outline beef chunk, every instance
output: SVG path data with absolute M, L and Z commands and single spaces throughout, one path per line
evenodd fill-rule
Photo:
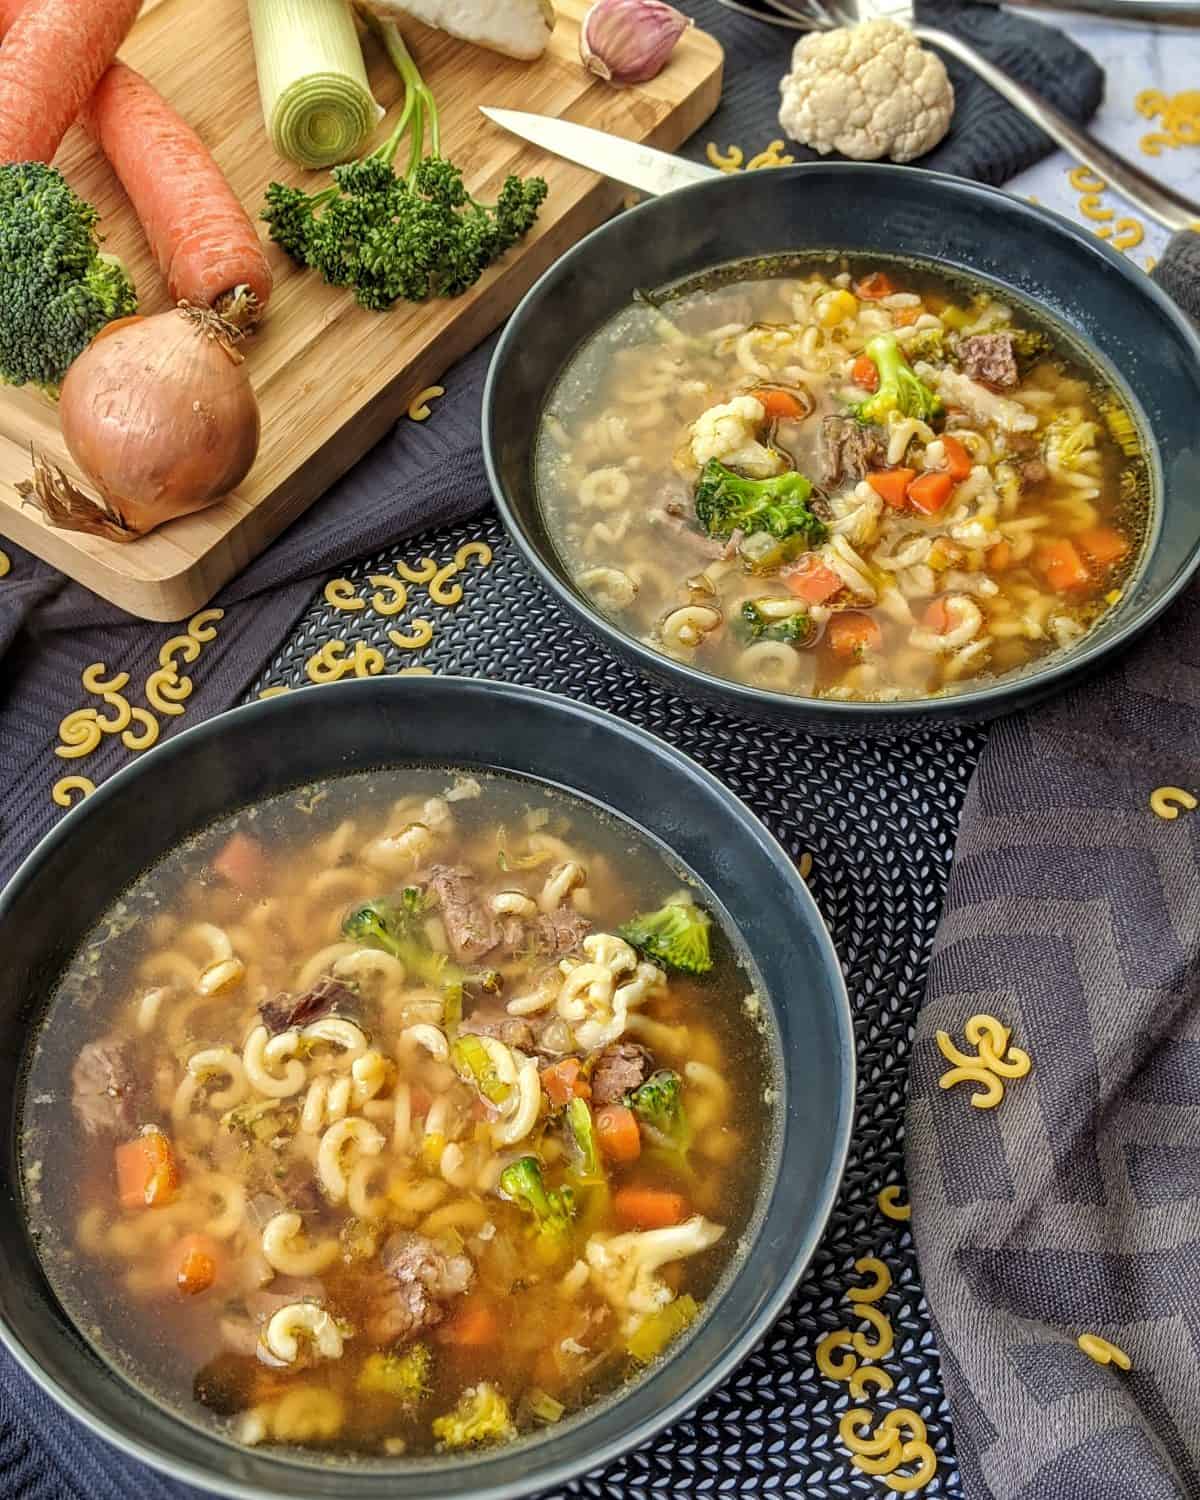
M 1019 377 L 1012 339 L 1007 333 L 973 335 L 960 341 L 957 347 L 957 353 L 964 373 L 972 379 L 997 388 L 1015 387 Z
M 454 956 L 460 960 L 474 961 L 495 948 L 500 938 L 499 928 L 493 916 L 485 908 L 478 894 L 478 881 L 474 872 L 466 867 L 436 865 L 431 868 L 427 884 L 436 900 Z
M 534 1031 L 530 1023 L 522 1018 L 509 1016 L 505 1011 L 480 1010 L 465 1019 L 459 1028 L 462 1033 L 495 1038 L 503 1042 L 508 1046 L 518 1048 L 526 1052 L 532 1052 L 535 1047 Z
M 401 1231 L 392 1234 L 383 1246 L 380 1257 L 383 1269 L 372 1272 L 366 1286 L 364 1331 L 368 1339 L 379 1344 L 393 1344 L 411 1339 L 443 1320 L 446 1302 L 468 1290 L 474 1275 L 473 1263 L 465 1255 L 447 1256 L 441 1253 L 429 1238 L 415 1232 Z
M 259 1005 L 260 1018 L 273 1035 L 309 1023 L 337 1009 L 352 1005 L 356 999 L 354 992 L 337 980 L 325 976 L 309 990 L 294 998 L 285 992 Z
M 1046 465 L 1039 459 L 1027 459 L 1018 465 L 1020 487 L 1023 491 L 1031 489 L 1045 481 L 1048 476 L 1049 471 Z
M 829 489 L 840 489 L 863 478 L 868 471 L 885 464 L 887 450 L 885 436 L 880 428 L 872 425 L 864 426 L 854 418 L 833 414 L 822 418 L 820 439 L 823 485 Z
M 549 957 L 562 957 L 576 950 L 591 930 L 592 925 L 589 919 L 570 906 L 565 906 L 547 914 L 539 915 L 533 925 L 533 940 L 537 954 Z
M 84 1045 L 72 1069 L 73 1105 L 81 1126 L 90 1137 L 106 1132 L 130 1134 L 137 1125 L 138 1090 L 135 1079 L 131 1051 L 128 1044 L 112 1036 L 106 1036 Z
M 618 1102 L 628 1093 L 640 1086 L 652 1070 L 651 1054 L 640 1044 L 629 1042 L 618 1042 L 605 1047 L 598 1056 L 591 1077 L 592 1101 L 596 1107 Z

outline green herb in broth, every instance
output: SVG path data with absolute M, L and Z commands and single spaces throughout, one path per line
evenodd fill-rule
M 772 1146 L 771 1043 L 734 946 L 655 847 L 585 804 L 508 777 L 463 778 L 432 769 L 353 776 L 282 796 L 216 826 L 169 855 L 120 899 L 63 975 L 36 1039 L 22 1103 L 21 1161 L 29 1218 L 55 1294 L 97 1348 L 159 1403 L 242 1442 L 300 1445 L 359 1460 L 448 1450 L 530 1434 L 614 1393 L 696 1318 L 729 1271 L 750 1216 Z M 671 934 L 692 973 L 669 972 L 650 960 L 661 927 L 637 933 L 641 953 L 617 934 L 620 925 L 660 908 L 674 917 Z
M 547 527 L 570 572 L 599 608 L 656 650 L 731 680 L 795 695 L 891 702 L 949 693 L 1024 670 L 1079 641 L 1120 599 L 1146 542 L 1151 504 L 1149 474 L 1133 417 L 1119 394 L 1057 329 L 961 280 L 904 263 L 820 256 L 773 258 L 723 267 L 690 283 L 640 295 L 572 359 L 548 401 L 535 457 L 536 484 Z M 727 485 L 810 488 L 811 527 L 784 526 L 765 502 L 745 509 L 745 525 L 710 523 L 716 475 Z

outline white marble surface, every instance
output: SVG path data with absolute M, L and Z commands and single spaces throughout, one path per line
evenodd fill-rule
M 1193 136 L 1200 142 L 1200 29 L 1134 27 L 1061 12 L 1022 11 L 1023 16 L 1058 26 L 1089 51 L 1107 72 L 1105 99 L 1089 129 L 1107 144 L 1120 150 L 1144 169 L 1200 201 L 1200 143 L 1159 147 L 1159 155 L 1149 155 L 1139 146 L 1146 136 L 1162 132 L 1161 118 L 1147 118 L 1134 105 L 1143 91 L 1156 90 L 1168 101 L 1185 92 L 1192 94 Z M 1142 231 L 1141 241 L 1124 251 L 1143 267 L 1162 251 L 1169 234 L 1123 200 L 1111 189 L 1102 190 L 1087 206 L 1094 213 L 1111 213 L 1110 219 L 1089 218 L 1079 204 L 1084 193 L 1068 179 L 1076 164 L 1066 153 L 1060 152 L 1005 184 L 1010 192 L 1034 198 L 1075 220 L 1112 231 L 1107 237 L 1119 247 Z

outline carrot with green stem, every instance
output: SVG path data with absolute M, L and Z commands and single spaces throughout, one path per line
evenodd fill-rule
M 13 0 L 0 0 L 0 24 L 7 29 L 0 55 L 0 164 L 27 161 L 50 163 L 66 133 L 107 68 L 135 21 L 142 0 L 28 0 L 18 7 Z

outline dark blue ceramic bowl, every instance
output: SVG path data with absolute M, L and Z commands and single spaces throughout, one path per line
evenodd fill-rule
M 813 163 L 774 171 L 733 174 L 670 193 L 619 216 L 579 243 L 536 282 L 506 327 L 493 358 L 483 402 L 484 449 L 492 488 L 505 523 L 543 584 L 611 646 L 676 690 L 734 710 L 843 733 L 906 730 L 939 718 L 976 721 L 1034 703 L 1100 663 L 1153 621 L 1179 592 L 1200 561 L 1200 339 L 1183 314 L 1133 261 L 1116 252 L 1088 230 L 1003 191 L 912 168 L 844 163 Z M 793 697 L 730 682 L 662 656 L 601 615 L 572 581 L 547 533 L 534 490 L 531 458 L 542 406 L 555 380 L 574 351 L 640 290 L 659 287 L 741 259 L 813 251 L 901 257 L 961 273 L 1057 322 L 1109 376 L 1137 414 L 1153 477 L 1155 512 L 1142 564 L 1119 605 L 1077 646 L 1014 678 L 980 684 L 956 695 L 894 704 L 849 703 Z
M 690 759 L 646 733 L 592 708 L 523 688 L 481 680 L 380 678 L 297 693 L 226 713 L 163 744 L 107 781 L 41 842 L 0 897 L 0 1096 L 8 1101 L 0 1190 L 0 1336 L 23 1367 L 68 1411 L 122 1449 L 180 1479 L 230 1496 L 337 1497 L 341 1500 L 433 1500 L 451 1494 L 494 1500 L 540 1492 L 607 1461 L 681 1415 L 735 1368 L 776 1317 L 811 1257 L 835 1198 L 849 1139 L 854 1101 L 854 1054 L 849 1005 L 834 951 L 816 908 L 785 851 L 728 790 Z M 777 1105 L 754 1221 L 705 1316 L 679 1348 L 626 1390 L 537 1438 L 459 1460 L 336 1464 L 232 1446 L 152 1403 L 102 1361 L 61 1311 L 42 1273 L 24 1219 L 17 1169 L 17 1105 L 22 1064 L 42 1004 L 79 942 L 124 887 L 178 841 L 240 806 L 324 777 L 408 763 L 490 768 L 536 778 L 591 800 L 641 828 L 694 873 L 741 942 L 773 1022 Z

